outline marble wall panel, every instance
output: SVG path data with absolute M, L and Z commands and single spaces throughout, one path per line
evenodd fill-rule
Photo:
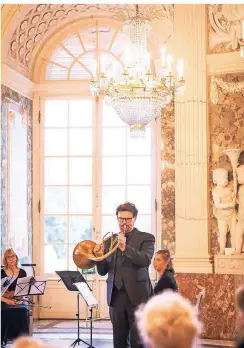
M 174 126 L 174 105 L 172 101 L 165 109 L 162 113 L 161 118 L 161 188 L 162 196 L 161 194 L 162 222 L 162 246 L 168 248 L 172 254 L 175 252 L 175 171 L 174 167 L 175 157 L 175 148 L 174 139 L 175 135 Z
M 235 291 L 240 285 L 244 283 L 244 276 L 207 274 L 177 274 L 176 279 L 179 286 L 179 291 L 194 304 L 196 303 L 199 292 L 204 288 L 206 293 L 200 309 L 200 319 L 203 324 L 203 331 L 202 335 L 204 338 L 233 340 L 235 337 L 235 319 L 236 315 L 235 304 Z
M 27 221 L 28 229 L 26 232 L 28 236 L 28 254 L 22 260 L 22 262 L 32 262 L 32 100 L 28 99 L 17 92 L 3 85 L 2 84 L 1 89 L 2 106 L 1 110 L 2 114 L 1 121 L 1 190 L 1 229 L 2 253 L 8 245 L 7 241 L 8 239 L 8 205 L 9 207 L 8 200 L 8 154 L 8 111 L 11 107 L 17 110 L 21 114 L 26 114 L 27 118 L 27 125 L 26 123 L 27 131 Z

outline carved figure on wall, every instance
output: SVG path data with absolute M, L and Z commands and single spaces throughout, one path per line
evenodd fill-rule
M 228 181 L 228 171 L 223 168 L 218 168 L 213 171 L 213 182 L 217 185 L 213 188 L 212 192 L 214 204 L 213 213 L 216 218 L 218 223 L 219 237 L 220 251 L 219 253 L 224 255 L 225 251 L 227 231 L 228 233 L 230 230 L 232 245 L 232 247 L 235 247 L 236 214 L 235 207 L 236 202 L 234 189 L 232 183 Z
M 229 49 L 234 50 L 238 49 L 238 48 L 242 42 L 242 21 L 244 17 L 244 4 L 208 4 L 209 14 L 209 19 L 211 27 L 210 38 L 210 48 L 214 48 L 215 46 L 220 45 L 225 46 L 227 50 Z
M 237 196 L 238 210 L 238 214 L 237 218 L 238 220 L 236 228 L 236 251 L 231 254 L 240 255 L 243 247 L 244 247 L 244 165 L 240 165 L 237 169 L 237 179 L 239 186 Z

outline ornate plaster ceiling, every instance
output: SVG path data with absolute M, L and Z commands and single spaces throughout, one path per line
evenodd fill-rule
M 212 4 L 208 6 L 208 11 L 210 27 L 209 38 L 209 51 L 212 53 L 229 52 L 238 49 L 240 44 L 240 40 L 242 37 L 242 23 L 241 23 L 244 18 L 244 4 Z
M 11 61 L 17 63 L 27 70 L 31 64 L 34 49 L 42 42 L 46 35 L 50 34 L 53 30 L 57 31 L 63 25 L 68 25 L 68 23 L 81 18 L 106 17 L 114 19 L 122 22 L 122 21 L 135 15 L 135 5 L 111 5 L 102 4 L 98 5 L 84 4 L 40 4 L 36 5 L 30 5 L 30 11 L 25 11 L 25 15 L 21 18 L 18 18 L 13 24 L 15 27 L 13 34 L 10 40 L 7 54 Z M 162 22 L 162 18 L 171 23 L 173 22 L 173 5 L 146 5 L 142 4 L 139 8 L 140 14 L 154 21 Z

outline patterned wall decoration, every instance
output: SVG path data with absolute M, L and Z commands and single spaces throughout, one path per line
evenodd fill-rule
M 235 306 L 235 291 L 240 285 L 244 283 L 244 275 L 236 276 L 232 275 L 200 274 L 177 274 L 176 278 L 179 288 L 180 293 L 187 297 L 194 304 L 196 303 L 198 295 L 202 289 L 205 289 L 205 294 L 200 311 L 200 319 L 203 324 L 203 330 L 202 337 L 210 339 L 218 339 L 235 340 L 235 319 L 236 315 Z
M 181 293 L 195 303 L 197 295 L 203 287 L 205 288 L 206 296 L 203 301 L 200 316 L 204 326 L 203 333 L 203 337 L 215 339 L 224 339 L 231 340 L 235 339 L 235 319 L 236 315 L 235 306 L 235 291 L 240 285 L 244 283 L 244 275 L 228 275 L 206 274 L 177 274 L 177 280 Z M 219 89 L 218 94 L 219 103 L 215 105 L 209 102 L 209 122 L 210 132 L 209 136 L 210 142 L 209 175 L 210 219 L 210 249 L 211 255 L 219 253 L 217 222 L 212 213 L 213 208 L 211 191 L 213 186 L 212 179 L 212 170 L 218 167 L 223 167 L 231 171 L 232 167 L 227 156 L 222 153 L 222 149 L 244 147 L 244 105 L 243 101 L 244 93 L 242 92 L 231 93 Z M 236 75 L 232 74 L 217 76 L 227 82 L 239 82 L 244 81 L 244 74 Z M 239 158 L 239 162 L 244 163 L 243 153 Z
M 7 218 L 7 105 L 5 104 L 4 103 L 2 98 L 1 113 L 1 235 L 2 251 L 6 249 L 6 234 L 7 226 L 6 222 Z
M 244 18 L 244 4 L 212 4 L 208 6 L 208 20 L 209 42 L 209 53 L 220 53 L 231 52 L 239 49 L 242 36 L 242 26 L 241 22 Z
M 175 251 L 175 171 L 174 167 L 175 157 L 174 133 L 175 135 L 174 126 L 174 105 L 173 100 L 165 109 L 162 113 L 161 118 L 161 192 L 162 226 L 162 246 L 169 249 L 172 255 Z
M 28 262 L 32 261 L 32 101 L 7 87 L 3 85 L 1 86 L 2 94 L 2 119 L 1 150 L 1 185 L 2 189 L 1 200 L 1 218 L 2 226 L 1 224 L 2 240 L 2 252 L 8 245 L 7 241 L 8 235 L 8 228 L 7 224 L 9 213 L 7 209 L 8 205 L 8 140 L 8 122 L 9 122 L 8 118 L 11 112 L 8 112 L 10 108 L 17 108 L 19 113 L 22 114 L 26 113 L 27 117 L 27 202 L 28 246 L 28 255 L 22 261 Z
M 232 167 L 229 158 L 222 151 L 228 148 L 244 148 L 244 105 L 243 101 L 244 95 L 243 91 L 232 93 L 218 89 L 218 104 L 209 103 L 210 136 L 210 174 L 209 178 L 210 212 L 210 227 L 211 249 L 211 254 L 213 255 L 219 252 L 217 229 L 217 221 L 212 212 L 213 208 L 212 196 L 211 192 L 213 187 L 212 174 L 213 169 L 220 167 L 228 169 L 230 174 L 229 180 L 231 180 Z M 244 74 L 234 75 L 236 74 L 227 74 L 229 75 L 218 76 L 218 78 L 222 78 L 226 83 L 235 82 L 235 83 L 244 81 Z M 244 153 L 242 153 L 239 159 L 239 163 L 244 163 Z
M 47 33 L 53 29 L 58 28 L 60 24 L 66 21 L 74 20 L 74 18 L 83 16 L 90 17 L 98 15 L 105 16 L 122 21 L 135 15 L 135 5 L 118 5 L 102 4 L 98 5 L 94 4 L 38 4 L 30 9 L 23 19 L 20 19 L 10 41 L 9 54 L 10 59 L 17 62 L 26 68 L 30 65 L 33 51 L 37 45 Z M 143 3 L 140 7 L 140 14 L 152 20 L 166 18 L 173 22 L 173 5 L 144 5 Z

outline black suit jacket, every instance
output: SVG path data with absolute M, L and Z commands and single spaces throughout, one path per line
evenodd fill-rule
M 146 302 L 153 293 L 152 285 L 149 276 L 148 269 L 152 259 L 154 252 L 155 237 L 151 234 L 139 231 L 135 227 L 123 253 L 123 264 L 122 271 L 125 288 L 131 302 L 135 305 Z M 117 252 L 115 252 L 105 260 L 97 263 L 97 270 L 99 274 L 103 276 L 108 274 L 107 283 L 107 300 L 109 307 L 111 303 L 113 287 Z M 105 244 L 105 252 L 107 252 L 110 244 L 110 237 Z

